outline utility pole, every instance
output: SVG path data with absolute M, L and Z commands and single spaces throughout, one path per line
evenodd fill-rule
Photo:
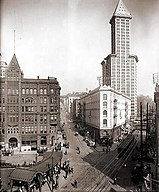
M 52 150 L 52 160 L 51 173 L 52 177 L 51 175 L 52 179 L 52 185 L 51 192 L 53 192 L 54 185 L 53 187 L 54 184 L 53 181 L 54 181 L 53 178 L 53 157 L 54 145 L 54 141 L 53 143 L 54 139 L 54 135 L 52 138 L 53 149 Z
M 15 53 L 15 29 L 14 31 L 14 55 Z
M 141 166 L 143 166 L 143 138 L 142 133 L 143 129 L 142 118 L 142 103 L 140 103 L 140 123 L 141 121 L 140 128 L 140 144 L 141 158 Z
M 148 131 L 149 126 L 148 128 L 149 124 L 149 122 L 148 124 L 149 120 L 148 117 L 149 119 L 148 112 L 148 102 L 147 105 L 147 111 L 146 124 L 146 137 L 145 146 L 145 150 L 146 154 L 145 154 L 147 158 L 147 151 L 148 153 L 147 149 L 148 135 L 149 129 Z
M 140 161 L 141 165 L 141 178 L 140 178 L 142 182 L 143 172 L 143 140 L 142 133 L 143 129 L 142 124 L 142 102 L 140 102 L 140 123 L 141 121 L 140 126 L 140 144 L 141 158 L 141 163 Z M 141 192 L 142 192 L 142 185 L 141 187 Z
M 52 176 L 52 188 L 51 192 L 53 192 L 54 185 L 53 180 L 54 182 L 53 177 L 53 150 L 52 152 L 52 169 L 51 167 L 52 173 L 51 172 Z

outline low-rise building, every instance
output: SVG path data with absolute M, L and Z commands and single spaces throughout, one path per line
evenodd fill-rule
M 131 99 L 123 94 L 116 91 L 109 86 L 101 86 L 103 87 L 99 87 L 85 95 L 81 97 L 80 102 L 81 120 L 81 124 L 84 128 L 84 126 L 89 127 L 89 130 L 91 137 L 94 137 L 94 140 L 98 140 L 102 138 L 107 137 L 114 139 L 119 137 L 121 134 L 121 130 L 128 126 L 129 120 L 130 120 L 131 110 Z
M 7 68 L 4 76 L 0 78 L 0 91 L 1 95 L 0 100 L 0 139 L 1 145 L 5 145 L 6 148 L 12 147 L 16 147 L 20 148 L 25 145 L 31 146 L 32 148 L 45 147 L 50 147 L 53 142 L 53 138 L 56 130 L 60 128 L 60 86 L 56 78 L 52 77 L 48 77 L 48 79 L 40 79 L 38 76 L 37 79 L 29 79 L 25 78 L 21 70 L 19 65 L 15 53 L 13 57 Z

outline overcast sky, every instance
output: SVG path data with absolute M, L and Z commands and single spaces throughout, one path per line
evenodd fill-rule
M 97 77 L 102 75 L 101 61 L 111 52 L 110 26 L 109 22 L 112 15 L 117 4 L 118 0 L 1 0 L 1 46 L 2 60 L 9 63 L 14 53 L 14 29 L 15 31 L 15 52 L 20 66 L 24 73 L 24 78 L 37 78 L 38 75 L 41 78 L 47 78 L 48 76 L 57 77 L 62 89 L 60 94 L 65 94 L 74 91 L 85 91 L 87 87 L 90 90 L 96 88 L 98 85 Z M 138 94 L 148 95 L 153 97 L 154 89 L 152 78 L 153 73 L 159 72 L 159 0 L 123 0 L 133 18 L 131 21 L 131 54 L 137 55 L 139 59 L 138 66 Z

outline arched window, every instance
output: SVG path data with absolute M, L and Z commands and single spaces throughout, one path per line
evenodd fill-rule
M 32 97 L 29 97 L 25 98 L 25 103 L 33 103 L 33 98 Z
M 55 93 L 54 92 L 54 89 L 52 87 L 50 90 L 51 94 Z
M 107 124 L 107 120 L 105 119 L 103 119 L 103 126 L 105 126 L 106 128 Z
M 44 94 L 47 94 L 47 89 L 44 89 Z
M 105 109 L 103 112 L 104 117 L 105 116 L 107 116 L 107 111 Z
M 103 103 L 104 108 L 105 107 L 107 107 L 107 102 L 105 100 Z
M 25 89 L 23 87 L 22 92 L 22 94 L 25 94 Z
M 34 94 L 37 94 L 37 90 L 35 88 L 34 90 Z
M 40 92 L 40 94 L 43 94 L 43 89 L 41 87 Z
M 107 94 L 103 94 L 103 100 L 107 100 Z
M 33 89 L 31 87 L 30 92 L 30 94 L 33 94 Z
M 27 87 L 26 92 L 26 94 L 29 94 L 29 89 Z
M 44 103 L 47 103 L 47 97 L 44 97 Z

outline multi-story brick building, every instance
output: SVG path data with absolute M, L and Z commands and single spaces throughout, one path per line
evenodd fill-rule
M 108 86 L 103 86 L 97 88 L 85 95 L 81 97 L 80 102 L 81 120 L 81 124 L 89 128 L 90 134 L 98 140 L 102 138 L 107 136 L 113 139 L 118 138 L 121 134 L 122 128 L 124 129 L 128 124 L 130 120 L 131 106 L 131 99 L 121 93 L 118 92 Z
M 7 147 L 16 147 L 20 148 L 24 145 L 29 145 L 33 148 L 37 148 L 42 146 L 49 147 L 51 146 L 53 141 L 53 137 L 55 133 L 60 126 L 60 87 L 58 82 L 56 78 L 52 77 L 48 77 L 48 79 L 40 79 L 38 76 L 37 79 L 29 79 L 25 78 L 21 70 L 19 65 L 15 53 L 12 59 L 5 72 L 5 77 L 1 77 L 0 85 L 0 94 L 1 92 L 0 103 L 1 106 L 0 111 L 0 133 L 1 144 L 3 144 Z
M 131 31 L 130 22 L 132 18 L 131 14 L 130 13 L 125 5 L 122 0 L 119 0 L 119 1 L 116 8 L 110 21 L 111 27 L 111 54 L 108 55 L 102 62 L 102 67 L 103 85 L 109 85 L 114 89 L 120 92 L 121 92 L 131 98 L 131 114 L 132 120 L 136 117 L 137 113 L 137 66 L 138 58 L 136 55 L 132 55 L 130 51 L 131 51 Z

